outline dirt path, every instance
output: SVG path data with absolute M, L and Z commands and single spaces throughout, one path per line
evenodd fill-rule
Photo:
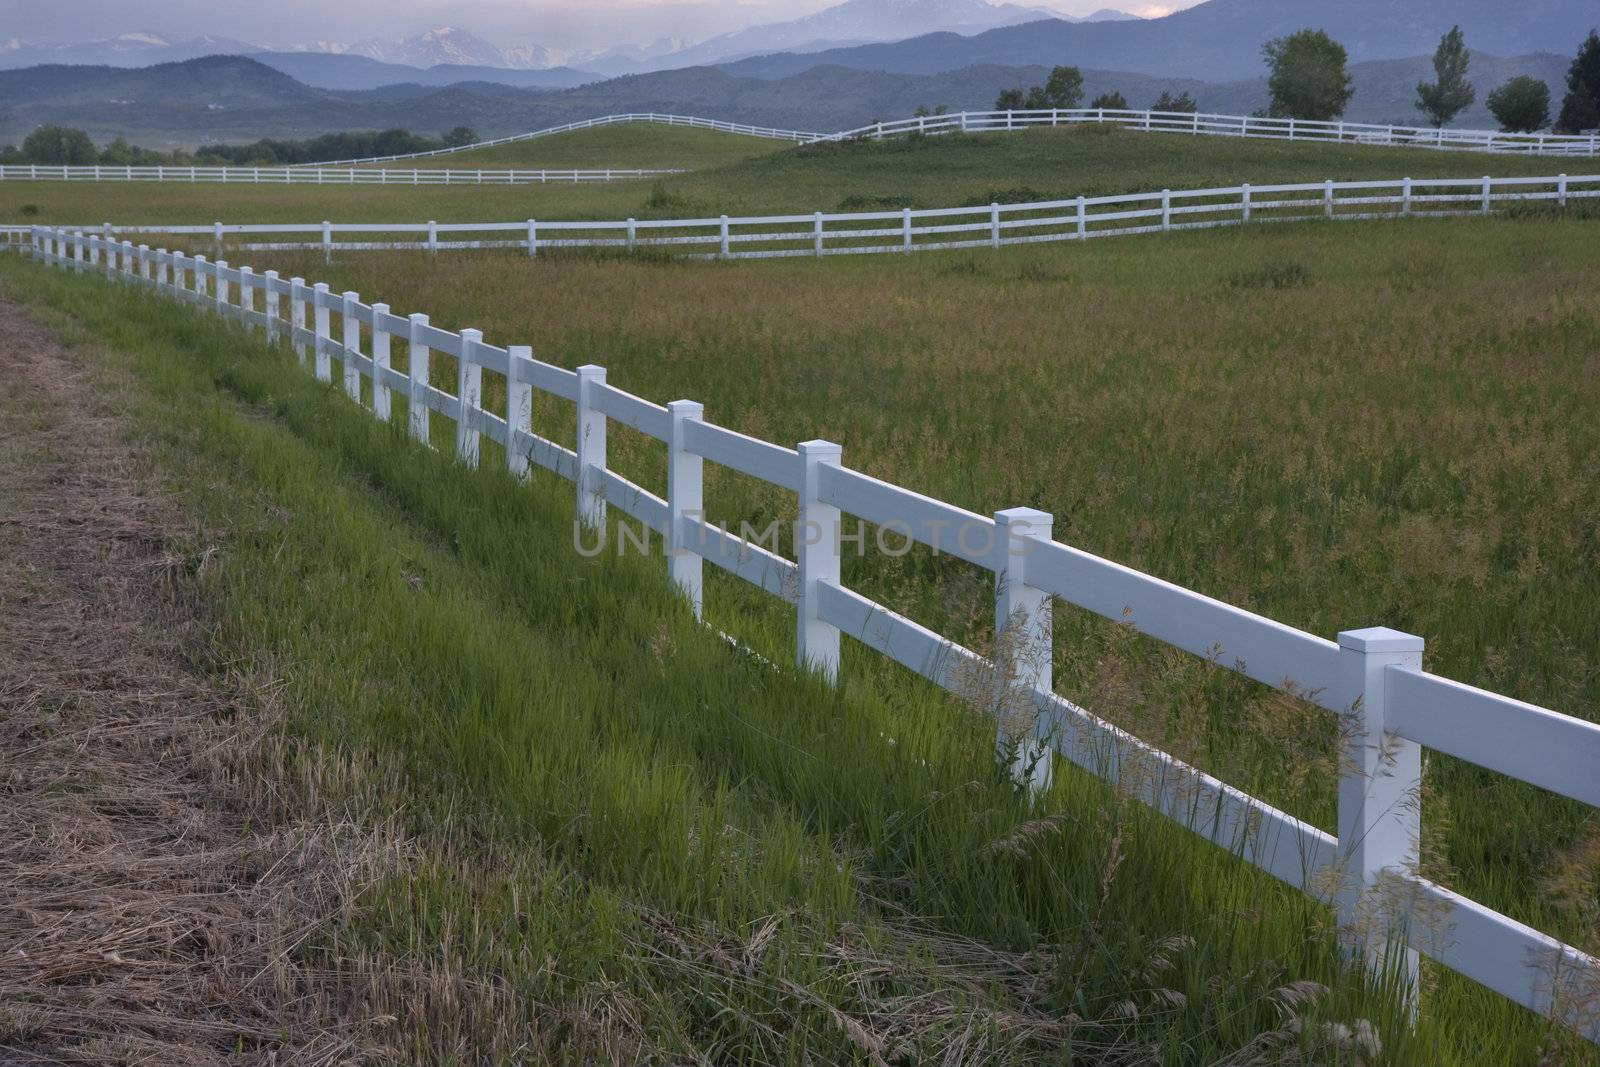
M 141 481 L 142 457 L 125 441 L 113 404 L 121 394 L 108 370 L 88 370 L 14 304 L 0 298 L 0 599 L 0 1063 L 345 1063 L 367 1059 L 373 1048 L 363 1027 L 349 1024 L 350 983 L 307 967 L 299 950 L 347 896 L 373 845 L 348 825 L 306 820 L 272 780 L 259 691 L 230 690 L 190 667 L 203 624 L 192 586 L 209 553 L 180 554 L 182 517 L 173 500 Z

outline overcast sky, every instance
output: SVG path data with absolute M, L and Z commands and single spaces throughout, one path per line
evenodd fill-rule
M 0 40 L 16 37 L 34 41 L 79 41 L 137 31 L 151 31 L 168 37 L 227 36 L 278 48 L 316 40 L 348 41 L 408 36 L 443 24 L 467 29 L 503 46 L 531 43 L 566 49 L 645 43 L 665 37 L 696 40 L 755 24 L 788 20 L 819 10 L 838 0 L 338 0 L 248 0 L 0 0 Z M 1115 0 L 1014 0 L 1024 5 L 1083 15 L 1102 7 L 1118 7 L 1148 15 L 1191 5 L 1199 0 L 1119 3 Z

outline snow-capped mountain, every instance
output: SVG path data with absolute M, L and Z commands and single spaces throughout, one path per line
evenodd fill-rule
M 525 69 L 543 69 L 551 65 L 551 54 L 542 46 L 535 44 L 501 47 L 462 29 L 447 26 L 430 30 L 416 36 L 399 40 L 372 39 L 351 45 L 346 52 L 385 62 L 425 68 L 440 64 Z
M 611 75 L 723 62 L 772 52 L 807 52 L 845 45 L 899 40 L 941 30 L 969 35 L 996 28 L 1044 19 L 1059 19 L 1071 22 L 1137 18 L 1120 11 L 1105 8 L 1081 20 L 1048 9 L 1006 2 L 990 3 L 985 0 L 847 0 L 816 13 L 789 21 L 758 25 L 683 48 L 636 58 L 621 48 L 581 60 L 583 67 Z

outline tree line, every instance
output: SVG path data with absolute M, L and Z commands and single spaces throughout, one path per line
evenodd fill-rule
M 135 146 L 120 137 L 100 149 L 84 130 L 44 124 L 29 134 L 19 147 L 8 145 L 0 149 L 0 164 L 99 165 L 113 166 L 200 165 L 270 166 L 323 162 L 331 160 L 401 155 L 465 146 L 481 140 L 471 127 L 459 126 L 437 139 L 402 129 L 332 133 L 305 140 L 263 139 L 250 144 L 205 144 L 192 153 L 180 151 L 165 153 Z
M 1263 44 L 1271 104 L 1256 116 L 1327 121 L 1341 117 L 1355 92 L 1346 49 L 1323 30 L 1305 29 Z M 1477 99 L 1477 90 L 1468 77 L 1470 57 L 1459 25 L 1443 35 L 1433 57 L 1434 81 L 1418 83 L 1416 106 L 1437 129 L 1446 125 Z M 1567 76 L 1565 97 L 1553 128 L 1556 133 L 1579 133 L 1600 128 L 1600 35 L 1593 30 L 1581 44 Z M 1520 75 L 1491 90 L 1484 101 L 1504 132 L 1535 132 L 1550 124 L 1551 89 L 1544 81 Z M 1082 71 L 1075 67 L 1056 66 L 1042 86 L 1004 89 L 996 99 L 995 110 L 1071 109 L 1079 107 L 1084 96 Z M 1198 108 L 1187 92 L 1175 96 L 1165 90 L 1149 109 L 1193 114 Z M 1118 92 L 1099 94 L 1089 102 L 1089 108 L 1128 109 L 1127 100 Z

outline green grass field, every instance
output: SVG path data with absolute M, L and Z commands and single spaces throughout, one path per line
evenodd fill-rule
M 1261 981 L 1333 980 L 1326 914 L 1070 774 L 1032 823 L 993 779 L 982 722 L 867 654 L 847 651 L 842 695 L 754 668 L 685 624 L 654 561 L 583 563 L 569 548 L 570 488 L 523 494 L 494 474 L 455 471 L 355 415 L 276 356 L 155 301 L 7 263 L 6 284 L 61 309 L 96 337 L 133 348 L 153 391 L 145 414 L 209 526 L 244 529 L 224 588 L 230 640 L 295 662 L 313 736 L 400 752 L 414 768 L 422 810 L 466 796 L 502 849 L 552 854 L 579 898 L 541 905 L 542 922 L 596 933 L 571 949 L 631 975 L 682 1047 L 788 1058 L 802 1041 L 860 1054 L 825 1006 L 873 1018 L 842 976 L 806 969 L 846 924 L 924 961 L 941 957 L 899 927 L 1054 958 L 1053 1000 L 1026 1000 L 1007 976 L 988 990 L 991 1006 L 1106 1019 L 1139 990 L 1175 989 L 1185 997 L 1110 1030 L 1161 1063 L 1209 1063 L 1282 1021 Z M 1600 293 L 1592 282 L 1600 219 L 1532 212 L 1512 218 L 1292 225 L 1005 250 L 750 264 L 495 254 L 254 255 L 250 265 L 327 282 L 563 364 L 604 363 L 612 382 L 654 400 L 701 399 L 711 420 L 772 441 L 836 440 L 848 465 L 980 512 L 1027 504 L 1056 514 L 1056 538 L 1316 633 L 1382 624 L 1424 635 L 1429 670 L 1591 719 L 1600 719 L 1600 512 Z M 1059 691 L 1319 826 L 1333 825 L 1334 725 L 1325 714 L 1063 607 L 1056 619 Z M 774 174 L 739 196 L 841 195 L 854 187 L 948 203 L 997 178 L 1044 182 L 1047 154 L 1074 161 L 1082 186 L 1040 186 L 1041 194 L 1317 177 L 1328 147 L 1089 132 L 787 151 L 684 180 Z M 1590 810 L 1433 755 L 1423 802 L 1425 873 L 1590 951 L 1599 948 L 1600 822 Z M 1427 968 L 1420 1030 L 1408 1040 L 1385 1008 L 1343 982 L 1318 1011 L 1379 1022 L 1387 1063 L 1600 1063 L 1592 1052 L 1462 979 Z M 821 1002 L 788 993 L 779 1035 L 763 1029 L 774 993 L 699 972 L 727 1000 L 704 1004 L 625 952 L 640 913 L 688 915 L 731 938 L 787 907 L 807 920 L 785 928 L 785 964 Z M 993 590 L 966 565 L 917 554 L 847 560 L 846 583 L 976 648 L 988 642 Z M 792 656 L 792 616 L 730 581 L 710 581 L 706 617 L 779 663 Z M 1550 162 L 1348 148 L 1339 157 L 1387 176 L 1549 169 Z M 707 470 L 710 517 L 763 524 L 794 514 L 786 494 Z M 613 466 L 661 492 L 661 447 L 614 429 Z M 1196 937 L 1173 982 L 1136 973 L 1160 939 Z M 715 823 L 735 842 L 726 891 L 713 891 L 701 853 Z M 1068 1062 L 1071 1054 L 1033 1033 L 992 1035 L 1007 1056 Z M 450 887 L 457 910 L 493 927 L 499 895 Z M 303 517 L 288 530 L 259 531 L 257 492 Z M 535 411 L 535 428 L 571 445 L 571 415 L 551 403 Z M 409 889 L 385 914 L 416 917 L 442 905 Z M 489 635 L 452 651 L 439 616 Z M 966 997 L 960 978 L 931 968 L 937 999 Z M 473 959 L 542 982 L 493 947 Z M 422 603 L 383 575 L 424 574 Z M 994 845 L 1032 824 L 1022 856 Z M 394 651 L 425 647 L 398 677 Z M 438 358 L 437 385 L 454 388 L 454 368 Z M 1357 1062 L 1323 1048 L 1304 1062 Z M 603 759 L 572 746 L 603 737 Z
M 1576 174 L 1580 162 L 1422 150 L 1185 136 L 1096 127 L 784 148 L 780 142 L 760 142 L 769 151 L 730 163 L 723 152 L 748 151 L 750 138 L 665 127 L 626 126 L 572 133 L 570 161 L 606 136 L 659 138 L 681 163 L 699 134 L 731 142 L 714 153 L 698 145 L 706 166 L 662 181 L 603 184 L 391 188 L 271 185 L 6 183 L 0 190 L 0 223 L 41 221 L 93 224 L 101 221 L 167 223 L 248 222 L 504 221 L 529 218 L 661 218 L 963 205 L 1156 190 L 1335 179 L 1547 174 L 1567 168 Z M 631 153 L 611 165 L 642 166 L 645 157 Z M 505 149 L 535 151 L 541 140 Z
M 793 147 L 790 142 L 702 129 L 641 122 L 600 127 L 416 160 L 415 166 L 442 168 L 502 168 L 555 169 L 578 168 L 703 169 L 732 165 Z M 398 161 L 374 166 L 405 167 L 411 162 Z

